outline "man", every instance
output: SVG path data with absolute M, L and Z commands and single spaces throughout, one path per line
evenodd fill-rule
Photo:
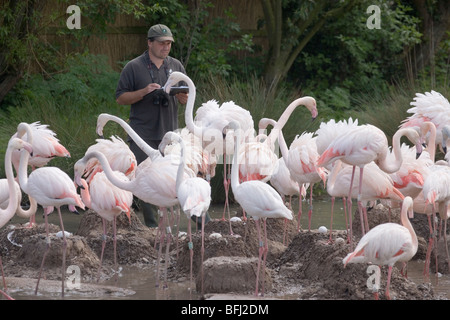
M 142 139 L 148 143 L 152 148 L 157 149 L 160 142 L 165 133 L 178 128 L 178 103 L 185 104 L 188 97 L 188 93 L 179 93 L 172 97 L 155 90 L 161 88 L 166 82 L 171 72 L 178 71 L 186 74 L 184 67 L 179 60 L 169 56 L 172 44 L 174 40 L 171 30 L 163 24 L 158 24 L 151 27 L 148 31 L 147 39 L 148 49 L 143 54 L 128 62 L 121 73 L 116 92 L 116 101 L 122 105 L 131 105 L 130 114 L 130 125 Z M 145 224 L 150 227 L 157 227 L 157 208 L 153 205 L 140 201 L 140 205 L 143 211 Z M 128 140 L 130 148 L 135 155 L 138 164 L 146 159 L 147 155 L 129 138 Z

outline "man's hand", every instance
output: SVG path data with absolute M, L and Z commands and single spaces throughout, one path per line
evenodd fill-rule
M 150 84 L 143 88 L 132 92 L 126 92 L 119 96 L 116 101 L 120 104 L 123 105 L 130 105 L 135 103 L 143 99 L 144 96 L 152 92 L 156 89 L 162 88 L 159 84 L 155 83 L 150 83 Z
M 178 102 L 182 104 L 186 104 L 188 99 L 188 94 L 186 93 L 179 93 L 174 96 L 177 98 Z

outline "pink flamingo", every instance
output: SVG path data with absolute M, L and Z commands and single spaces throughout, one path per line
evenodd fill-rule
M 447 221 L 450 215 L 449 207 L 450 201 L 450 190 L 449 186 L 450 182 L 450 167 L 447 165 L 436 165 L 432 167 L 431 172 L 426 179 L 423 186 L 423 195 L 426 200 L 426 203 L 432 204 L 433 210 L 433 218 L 435 212 L 438 211 L 444 226 L 444 241 L 446 250 L 447 260 L 450 269 L 450 259 L 446 237 Z M 430 253 L 428 251 L 426 263 L 430 262 L 428 257 Z M 436 232 L 434 232 L 432 236 L 436 237 Z M 435 226 L 433 230 L 437 230 Z
M 271 176 L 269 181 L 272 186 L 278 191 L 284 200 L 287 195 L 289 198 L 289 202 L 288 208 L 292 211 L 292 205 L 291 201 L 293 196 L 298 195 L 299 197 L 299 205 L 306 194 L 306 190 L 305 185 L 299 185 L 298 182 L 293 179 L 286 164 L 285 159 L 282 155 L 277 161 L 275 165 L 274 170 Z M 276 121 L 268 118 L 262 118 L 259 122 L 260 135 L 262 135 L 261 131 L 265 129 L 269 124 L 275 127 Z M 288 154 L 288 148 L 281 129 L 279 131 L 279 136 L 278 138 L 281 151 L 282 150 L 282 154 Z M 286 243 L 286 227 L 288 219 L 285 219 L 285 226 L 283 239 L 283 243 Z
M 70 157 L 70 153 L 60 142 L 56 137 L 56 133 L 47 127 L 49 125 L 43 125 L 39 121 L 29 124 L 31 130 L 33 134 L 33 155 L 30 155 L 28 163 L 32 168 L 32 170 L 47 165 L 50 161 L 56 157 Z M 28 226 L 31 227 L 35 224 L 35 213 L 37 209 L 37 204 L 33 199 L 29 199 L 30 203 L 30 207 L 27 211 L 23 210 L 21 206 L 18 207 L 18 215 L 23 218 L 29 218 L 30 220 Z M 20 157 L 20 153 L 16 150 L 12 156 L 12 161 L 17 173 L 18 172 Z M 27 140 L 27 135 L 25 132 L 23 139 Z M 12 136 L 17 138 L 17 132 Z
M 237 157 L 240 144 L 240 135 L 239 124 L 236 122 L 230 122 L 230 128 L 234 130 L 236 139 L 234 149 L 235 147 L 232 165 L 231 180 L 231 187 L 236 200 L 247 213 L 254 218 L 258 232 L 259 246 L 259 255 L 256 279 L 256 284 L 255 295 L 258 295 L 259 278 L 262 259 L 263 261 L 263 273 L 265 269 L 265 263 L 268 251 L 266 223 L 266 218 L 286 218 L 292 220 L 292 212 L 287 208 L 278 192 L 268 184 L 258 180 L 251 180 L 240 183 L 239 178 Z M 264 220 L 264 243 L 261 237 L 260 219 Z M 264 295 L 264 282 L 263 280 L 262 291 Z
M 27 152 L 32 153 L 32 145 L 26 142 L 21 139 L 12 137 L 9 141 L 8 146 L 6 150 L 5 157 L 5 169 L 6 179 L 0 180 L 3 183 L 5 180 L 7 183 L 9 200 L 6 208 L 0 208 L 0 227 L 5 226 L 15 214 L 16 210 L 19 205 L 21 197 L 20 186 L 18 191 L 17 188 L 18 185 L 14 178 L 14 175 L 12 167 L 12 155 L 15 150 L 25 149 Z M 3 272 L 3 267 L 1 257 L 0 258 L 0 266 L 2 274 L 3 282 L 6 291 L 6 283 Z M 4 295 L 7 299 L 13 299 L 2 290 L 0 290 L 0 293 Z
M 67 244 L 60 207 L 63 205 L 69 205 L 69 211 L 76 211 L 75 206 L 85 209 L 85 206 L 76 191 L 75 185 L 68 175 L 60 169 L 56 167 L 43 167 L 36 169 L 28 176 L 27 169 L 30 153 L 23 150 L 21 155 L 18 174 L 19 178 L 19 183 L 22 190 L 37 201 L 44 209 L 45 224 L 47 237 L 47 246 L 42 260 L 35 292 L 37 294 L 40 279 L 46 256 L 50 248 L 50 242 L 47 216 L 57 207 L 63 239 L 62 277 L 62 297 L 64 297 L 65 269 L 65 263 Z M 26 123 L 19 123 L 17 130 L 17 137 L 22 137 L 26 132 L 28 141 L 33 146 L 33 134 L 30 126 Z
M 286 160 L 286 164 L 293 178 L 300 185 L 308 183 L 310 184 L 310 193 L 308 217 L 308 231 L 311 227 L 313 185 L 321 180 L 326 186 L 327 171 L 317 163 L 319 156 L 317 150 L 316 139 L 311 132 L 305 132 L 300 135 L 297 135 L 289 148 L 288 155 L 283 154 L 283 156 Z M 298 230 L 300 227 L 300 222 L 302 211 L 302 202 L 299 203 L 298 220 Z
M 134 154 L 123 140 L 117 136 L 111 136 L 110 139 L 97 139 L 95 144 L 89 146 L 85 153 L 88 153 L 94 151 L 98 151 L 105 155 L 109 162 L 113 171 L 118 171 L 124 173 L 131 181 L 134 177 L 137 166 L 137 162 Z M 102 171 L 101 166 L 97 159 L 93 158 L 88 161 L 86 168 L 86 182 L 90 183 L 91 178 L 98 172 Z
M 418 155 L 422 150 L 422 146 L 420 143 L 420 136 L 416 130 L 409 128 L 399 129 L 394 135 L 392 141 L 393 157 L 389 151 L 387 138 L 382 130 L 372 125 L 367 124 L 356 127 L 333 140 L 317 161 L 317 166 L 326 166 L 338 159 L 345 163 L 353 166 L 352 176 L 347 201 L 348 202 L 350 231 L 352 233 L 351 191 L 353 187 L 354 174 L 356 166 L 360 167 L 358 202 L 358 209 L 362 217 L 362 206 L 361 199 L 363 175 L 364 166 L 373 161 L 385 172 L 390 173 L 397 171 L 400 167 L 403 160 L 400 148 L 400 137 L 405 136 L 416 146 Z M 351 247 L 353 250 L 352 234 L 350 234 Z
M 210 157 L 222 157 L 224 169 L 223 176 L 223 181 L 225 192 L 225 202 L 223 215 L 222 219 L 225 220 L 225 211 L 230 219 L 229 202 L 228 203 L 230 182 L 229 167 L 227 170 L 227 156 L 233 154 L 233 137 L 224 134 L 224 130 L 230 121 L 235 121 L 239 123 L 243 132 L 241 139 L 253 139 L 254 125 L 253 119 L 249 111 L 237 105 L 231 101 L 223 103 L 220 107 L 216 100 L 210 100 L 197 109 L 195 120 L 193 114 L 196 93 L 196 89 L 192 80 L 184 74 L 179 72 L 172 72 L 164 87 L 167 93 L 171 87 L 180 81 L 184 81 L 189 86 L 189 95 L 185 112 L 185 120 L 186 126 L 195 136 L 199 137 L 203 144 L 204 152 L 208 153 Z M 230 221 L 230 233 L 233 234 L 231 226 Z
M 204 233 L 205 215 L 209 208 L 211 200 L 211 186 L 207 181 L 199 177 L 194 177 L 186 178 L 184 174 L 184 168 L 186 164 L 185 157 L 185 144 L 183 139 L 179 135 L 174 132 L 167 132 L 163 138 L 159 146 L 160 150 L 164 150 L 167 143 L 173 140 L 177 141 L 181 147 L 181 152 L 180 156 L 181 160 L 179 163 L 176 182 L 176 190 L 178 199 L 181 207 L 188 219 L 188 229 L 190 257 L 190 280 L 192 285 L 193 242 L 192 243 L 191 221 L 191 216 L 202 217 L 201 237 L 202 241 L 201 248 L 201 291 L 203 295 L 203 271 L 204 249 Z
M 354 120 L 351 117 L 347 120 L 341 120 L 337 122 L 333 119 L 326 122 L 321 122 L 319 129 L 315 131 L 316 136 L 316 140 L 317 152 L 321 155 L 328 147 L 331 142 L 338 136 L 358 126 L 358 119 Z M 330 241 L 332 241 L 331 237 L 332 231 L 334 210 L 335 196 L 331 196 L 331 210 L 330 233 Z M 348 226 L 347 219 L 347 211 L 346 198 L 348 194 L 344 194 L 342 197 L 344 207 L 344 211 L 346 226 Z M 330 165 L 325 168 L 331 173 L 333 166 Z M 328 179 L 332 179 L 329 176 Z
M 402 225 L 394 223 L 386 223 L 378 225 L 372 229 L 362 237 L 354 251 L 348 254 L 343 260 L 344 267 L 349 263 L 372 263 L 379 266 L 384 265 L 388 265 L 388 272 L 386 290 L 385 294 L 388 300 L 390 297 L 389 289 L 393 265 L 398 261 L 404 263 L 402 270 L 406 270 L 406 263 L 416 254 L 418 247 L 418 242 L 416 234 L 408 218 L 412 218 L 414 213 L 413 210 L 413 201 L 411 197 L 406 197 L 403 201 L 401 213 L 401 219 Z M 375 298 L 378 299 L 378 293 L 375 291 Z
M 102 249 L 101 247 L 100 263 L 97 281 L 98 281 L 102 264 L 104 251 L 106 243 L 106 221 L 113 223 L 113 238 L 114 260 L 115 271 L 117 276 L 119 271 L 117 261 L 117 241 L 116 236 L 117 232 L 116 223 L 117 216 L 124 211 L 131 223 L 130 213 L 133 200 L 133 195 L 131 192 L 118 188 L 110 182 L 103 171 L 99 171 L 91 179 L 89 185 L 85 179 L 81 179 L 81 197 L 86 206 L 90 208 L 98 214 L 102 218 L 103 228 Z M 116 170 L 115 173 L 119 179 L 128 180 L 125 174 Z
M 409 104 L 414 107 L 412 107 L 406 111 L 412 115 L 402 121 L 401 128 L 410 127 L 419 129 L 423 123 L 429 121 L 434 123 L 436 127 L 436 145 L 439 146 L 444 153 L 446 152 L 442 147 L 443 135 L 443 131 L 446 126 L 450 125 L 450 103 L 443 95 L 433 90 L 430 92 L 420 93 L 416 93 L 416 96 L 412 99 L 415 100 Z

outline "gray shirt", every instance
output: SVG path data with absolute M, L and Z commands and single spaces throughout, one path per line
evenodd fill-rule
M 174 96 L 168 97 L 168 103 L 164 103 L 161 98 L 156 98 L 154 92 L 148 94 L 141 100 L 131 105 L 130 112 L 130 125 L 136 132 L 140 136 L 145 140 L 161 140 L 165 133 L 174 130 L 178 128 L 178 102 Z M 116 91 L 116 100 L 122 93 L 135 91 L 143 88 L 152 83 L 157 83 L 163 86 L 166 82 L 171 71 L 178 71 L 186 74 L 185 70 L 180 61 L 170 56 L 165 59 L 162 66 L 159 69 L 151 62 L 147 51 L 140 56 L 128 62 L 125 66 L 121 73 Z

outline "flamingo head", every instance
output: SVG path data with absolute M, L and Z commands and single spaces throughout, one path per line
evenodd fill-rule
M 170 94 L 171 88 L 176 84 L 181 81 L 185 81 L 187 77 L 186 75 L 180 72 L 176 71 L 171 73 L 167 81 L 163 87 L 164 88 L 162 88 L 165 93 Z
M 19 138 L 18 138 L 12 137 L 14 138 L 11 138 L 8 144 L 8 148 L 19 149 L 25 149 L 31 156 L 33 152 L 33 150 L 31 144 Z
M 318 113 L 316 101 L 313 97 L 307 96 L 303 98 L 305 99 L 305 105 L 307 109 L 311 112 L 312 120 L 316 119 L 316 118 L 318 115 Z

